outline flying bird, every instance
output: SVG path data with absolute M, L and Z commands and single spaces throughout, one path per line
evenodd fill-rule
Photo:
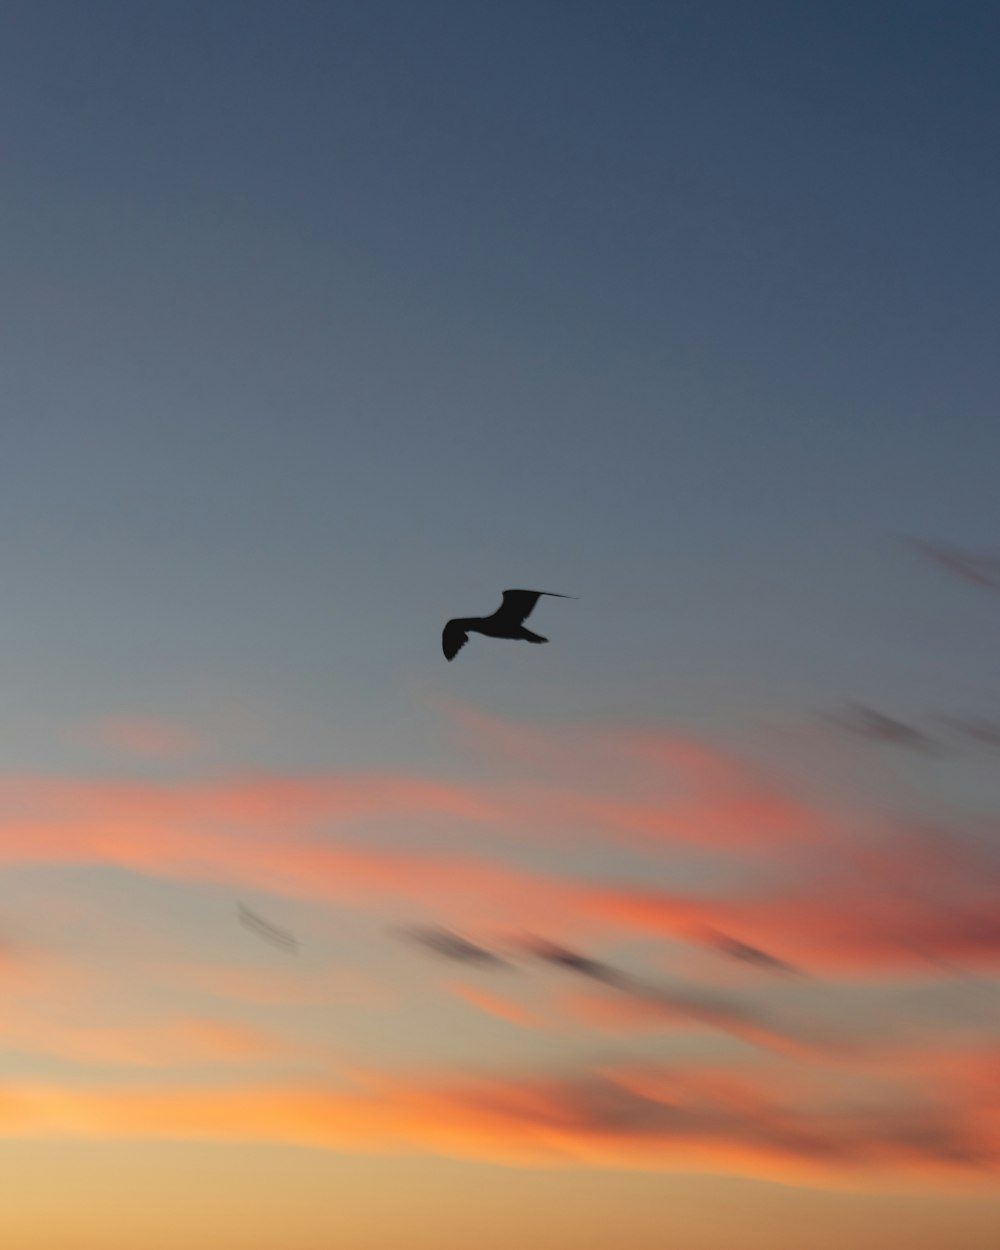
M 531 613 L 541 596 L 576 598 L 552 592 L 510 589 L 502 592 L 502 605 L 489 617 L 454 618 L 445 625 L 442 637 L 443 653 L 450 662 L 466 643 L 470 632 L 477 632 L 489 637 L 521 640 L 536 643 L 547 643 L 548 639 L 525 628 L 523 623 Z

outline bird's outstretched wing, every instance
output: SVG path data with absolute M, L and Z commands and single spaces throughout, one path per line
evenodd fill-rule
M 442 648 L 446 659 L 451 662 L 458 652 L 468 642 L 468 635 L 459 622 L 452 620 L 445 625 L 442 636 Z
M 538 598 L 544 595 L 551 597 L 573 597 L 552 592 L 543 592 L 528 590 L 509 589 L 502 592 L 502 602 L 501 606 L 494 615 L 505 622 L 515 626 L 521 624 L 530 614 L 536 605 Z

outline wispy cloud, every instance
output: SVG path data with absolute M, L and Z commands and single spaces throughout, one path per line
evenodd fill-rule
M 938 1089 L 932 1098 L 915 1085 L 861 1091 L 846 1101 L 822 1085 L 777 1079 L 771 1068 L 763 1080 L 749 1071 L 711 1073 L 696 1069 L 604 1065 L 599 1069 L 517 1076 L 407 1077 L 368 1071 L 355 1086 L 140 1088 L 25 1085 L 6 1093 L 0 1108 L 0 1133 L 11 1136 L 283 1142 L 335 1150 L 445 1155 L 527 1166 L 584 1166 L 690 1172 L 718 1172 L 833 1183 L 852 1176 L 957 1178 L 994 1186 L 1000 1166 L 1000 1114 L 995 1103 L 984 1105 L 958 1081 Z
M 489 967 L 505 967 L 507 962 L 494 952 L 480 944 L 473 942 L 459 934 L 440 926 L 404 926 L 399 929 L 400 935 L 412 943 L 419 945 L 449 960 Z
M 519 726 L 489 721 L 483 732 L 507 773 L 501 781 L 488 769 L 454 777 L 387 773 L 259 774 L 173 781 L 0 776 L 0 867 L 110 866 L 187 885 L 225 885 L 225 914 L 244 890 L 348 909 L 378 937 L 413 917 L 420 940 L 445 959 L 421 964 L 403 993 L 383 964 L 319 968 L 314 936 L 299 960 L 258 968 L 160 951 L 142 973 L 146 985 L 189 995 L 184 1005 L 126 1021 L 48 1010 L 77 979 L 11 948 L 0 970 L 9 997 L 0 1042 L 36 1055 L 81 1065 L 175 1070 L 192 1064 L 241 1065 L 245 1086 L 137 1086 L 17 1088 L 0 1102 L 0 1131 L 13 1135 L 65 1135 L 295 1142 L 330 1149 L 434 1153 L 530 1165 L 703 1170 L 828 1181 L 851 1172 L 977 1176 L 998 1164 L 997 1106 L 984 1092 L 993 1069 L 984 1048 L 972 1067 L 906 1054 L 890 1020 L 851 1010 L 864 981 L 915 972 L 939 980 L 955 968 L 1000 969 L 997 863 L 988 836 L 1000 819 L 980 813 L 972 836 L 927 827 L 851 800 L 821 800 L 737 753 L 672 732 L 619 726 L 572 730 L 533 726 L 526 759 Z M 320 1040 L 303 1007 L 324 1002 L 363 1010 L 379 998 L 405 1036 L 408 1010 L 419 1010 L 420 978 L 456 974 L 462 981 L 445 980 L 434 1010 L 471 1010 L 524 1031 L 496 1030 L 501 1044 L 550 1050 L 567 1038 L 605 1054 L 630 1034 L 659 1032 L 655 1046 L 682 1050 L 694 1031 L 714 1034 L 712 1052 L 745 1057 L 717 1073 L 623 1063 L 563 1072 L 406 1075 L 383 1068 L 352 1084 L 271 1086 L 252 1067 L 319 1055 Z M 225 1003 L 288 1008 L 284 1033 L 231 1018 Z M 658 937 L 689 946 L 703 975 L 683 979 L 655 953 Z M 959 1030 L 930 1021 L 925 1034 L 942 1056 Z M 601 855 L 598 875 L 573 853 L 581 842 Z M 501 960 L 522 975 L 484 982 Z M 674 870 L 686 857 L 705 866 L 686 880 Z M 713 966 L 732 982 L 724 991 L 711 980 Z M 746 1055 L 769 1065 L 763 1080 Z M 515 934 L 545 934 L 526 947 Z M 815 994 L 834 996 L 827 1012 Z M 812 975 L 780 979 L 791 968 Z
M 143 781 L 0 776 L 0 865 L 113 866 L 181 882 L 212 883 L 359 908 L 421 908 L 443 926 L 520 925 L 536 931 L 626 929 L 712 946 L 723 933 L 730 954 L 813 971 L 885 973 L 927 965 L 928 958 L 989 966 L 1000 961 L 1000 927 L 994 903 L 998 864 L 968 841 L 942 835 L 932 857 L 925 836 L 883 811 L 818 806 L 727 752 L 669 734 L 625 729 L 593 731 L 612 776 L 604 783 L 595 768 L 576 787 L 484 783 L 389 774 L 265 775 L 161 784 Z M 544 873 L 530 862 L 536 835 L 543 840 L 553 829 L 587 828 L 617 850 L 623 879 L 616 881 L 614 866 L 599 881 L 574 875 L 572 859 Z M 728 855 L 757 858 L 744 888 L 668 890 L 670 853 L 693 845 L 725 867 Z M 475 834 L 504 835 L 505 853 L 425 851 L 419 838 L 379 848 L 354 836 L 358 828 L 406 829 L 419 816 L 454 830 L 453 843 L 483 848 Z M 633 854 L 647 857 L 640 874 L 627 858 Z M 625 878 L 638 875 L 651 882 L 640 889 Z
M 772 1020 L 759 1008 L 734 998 L 707 991 L 698 986 L 660 983 L 632 975 L 601 961 L 552 943 L 535 941 L 527 946 L 542 960 L 607 987 L 626 1001 L 626 1006 L 608 1007 L 604 1001 L 591 997 L 576 1000 L 578 1009 L 582 1006 L 584 1016 L 599 1025 L 652 1027 L 659 1026 L 696 1025 L 716 1029 L 750 1043 L 784 1051 L 799 1051 L 843 1049 L 845 1042 L 830 1036 L 825 1038 L 814 1027 L 806 1030 Z
M 949 724 L 954 730 L 966 737 L 989 746 L 1000 747 L 1000 721 L 983 717 L 970 717 L 951 716 L 943 718 L 945 723 Z
M 458 983 L 449 983 L 448 988 L 457 997 L 489 1015 L 523 1027 L 536 1028 L 545 1027 L 545 1021 L 540 1014 L 507 997 L 486 991 L 479 987 Z
M 301 1056 L 304 1046 L 279 1037 L 268 1030 L 210 1017 L 188 1016 L 167 1017 L 136 1024 L 96 1024 L 72 1023 L 8 1007 L 0 1027 L 0 1047 L 89 1065 L 137 1067 L 170 1067 L 196 1064 L 247 1063 Z
M 918 539 L 909 539 L 910 545 L 924 557 L 958 578 L 987 589 L 1000 590 L 1000 553 L 996 550 L 975 551 Z
M 140 760 L 167 761 L 183 759 L 196 753 L 202 743 L 193 729 L 179 722 L 164 718 L 140 717 L 102 717 L 79 726 L 73 735 L 81 741 L 114 754 Z
M 844 731 L 860 738 L 886 743 L 926 754 L 935 754 L 939 745 L 931 736 L 916 726 L 863 704 L 853 703 L 846 710 L 829 715 L 827 719 Z
M 770 960 L 816 973 L 879 976 L 928 968 L 930 959 L 943 959 L 978 967 L 1000 967 L 1000 918 L 996 906 L 996 873 L 977 879 L 972 867 L 963 881 L 952 885 L 947 900 L 863 874 L 829 874 L 746 895 L 701 899 L 662 891 L 606 888 L 592 894 L 593 911 L 635 930 L 695 941 L 708 928 L 741 935 L 739 942 L 769 952 Z
M 293 953 L 298 950 L 299 942 L 291 932 L 274 925 L 241 903 L 237 907 L 237 918 L 247 929 L 274 945 Z

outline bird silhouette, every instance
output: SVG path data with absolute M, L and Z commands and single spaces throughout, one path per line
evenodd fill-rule
M 529 590 L 508 589 L 502 592 L 502 605 L 489 617 L 455 618 L 447 622 L 443 630 L 442 645 L 445 658 L 450 662 L 467 642 L 469 632 L 477 632 L 490 637 L 520 640 L 536 643 L 544 643 L 549 640 L 525 628 L 523 622 L 530 614 L 541 596 L 576 598 L 567 595 Z

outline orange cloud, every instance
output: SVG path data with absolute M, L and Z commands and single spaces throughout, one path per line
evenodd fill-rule
M 1000 965 L 1000 925 L 992 860 L 970 842 L 932 837 L 878 815 L 820 808 L 733 754 L 671 734 L 621 729 L 556 734 L 490 722 L 478 727 L 515 770 L 503 784 L 388 774 L 255 775 L 165 784 L 0 776 L 0 865 L 107 865 L 183 882 L 220 884 L 358 908 L 406 906 L 407 918 L 457 926 L 477 941 L 523 929 L 552 941 L 583 939 L 596 967 L 613 967 L 599 992 L 552 1000 L 536 1011 L 465 980 L 448 988 L 475 1009 L 535 1029 L 588 1026 L 607 1031 L 712 1029 L 752 1045 L 728 1050 L 765 1057 L 764 1066 L 717 1070 L 615 1065 L 565 1076 L 406 1077 L 363 1073 L 354 1086 L 236 1087 L 39 1085 L 0 1089 L 0 1132 L 12 1136 L 64 1136 L 288 1142 L 335 1150 L 443 1154 L 515 1164 L 724 1172 L 823 1182 L 850 1175 L 995 1177 L 1000 1169 L 1000 1104 L 996 1052 L 902 1051 L 884 1029 L 867 1042 L 842 1043 L 764 1009 L 762 999 L 645 979 L 599 947 L 608 936 L 665 935 L 726 955 L 718 935 L 806 970 L 852 978 L 956 964 Z M 86 1064 L 155 1068 L 198 1063 L 241 1064 L 317 1054 L 319 1049 L 199 1013 L 123 1025 L 66 1023 L 66 999 L 87 994 L 79 973 L 10 945 L 0 948 L 5 1003 L 0 1039 L 6 1046 Z M 149 969 L 148 980 L 252 1004 L 365 1003 L 388 992 L 343 968 L 317 974 L 289 960 L 280 969 L 173 963 Z M 598 835 L 612 845 L 620 880 L 586 878 L 574 858 L 546 874 L 513 859 L 576 830 Z M 416 834 L 400 849 L 379 849 L 355 836 L 361 823 L 390 838 L 421 824 L 466 839 L 506 832 L 510 861 L 485 852 L 425 853 Z M 721 865 L 753 863 L 753 881 L 670 889 L 673 847 L 709 851 Z M 853 820 L 881 835 L 856 849 Z M 786 1009 L 806 983 L 785 981 L 780 989 Z M 59 999 L 59 1016 L 36 1010 L 46 996 Z M 542 760 L 547 780 L 524 774 Z
M 302 973 L 294 968 L 277 969 L 259 965 L 243 966 L 205 962 L 174 961 L 145 966 L 145 978 L 154 984 L 218 999 L 264 1006 L 316 1005 L 333 1003 L 369 1007 L 384 1007 L 393 1000 L 386 986 L 356 969 L 344 966 L 326 966 L 320 975 Z
M 813 1183 L 878 1174 L 887 1180 L 918 1175 L 972 1179 L 993 1186 L 1000 1171 L 1000 1119 L 995 1108 L 987 1114 L 956 1097 L 928 1099 L 917 1089 L 844 1102 L 805 1087 L 754 1078 L 753 1074 L 643 1070 L 587 1071 L 560 1076 L 414 1080 L 374 1073 L 357 1087 L 101 1088 L 26 1086 L 0 1093 L 0 1133 L 10 1137 L 64 1137 L 282 1142 L 350 1152 L 445 1155 L 527 1166 L 560 1166 L 731 1173 Z
M 451 983 L 448 987 L 453 994 L 484 1012 L 502 1020 L 525 1027 L 539 1028 L 542 1024 L 537 1015 L 509 999 L 461 983 Z
M 61 1019 L 54 1022 L 8 1009 L 0 1023 L 0 1045 L 7 1049 L 48 1056 L 81 1064 L 148 1067 L 162 1067 L 209 1063 L 248 1063 L 302 1054 L 302 1049 L 259 1029 L 211 1018 L 181 1017 L 127 1025 L 89 1025 L 71 1024 Z

